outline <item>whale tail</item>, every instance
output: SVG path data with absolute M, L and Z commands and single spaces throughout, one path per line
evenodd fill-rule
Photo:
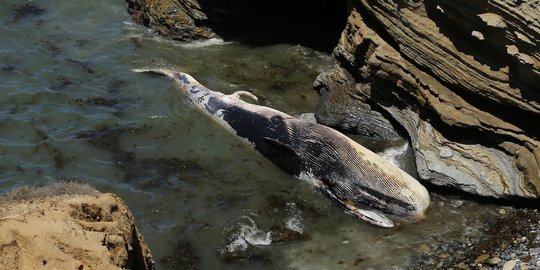
M 182 74 L 184 74 L 170 69 L 162 68 L 142 68 L 140 69 L 132 69 L 132 71 L 140 73 L 151 73 L 160 74 L 168 76 L 172 78 L 174 78 Z
M 170 69 L 164 68 L 143 68 L 139 69 L 132 69 L 132 71 L 140 73 L 149 73 L 160 74 L 165 75 L 171 78 L 177 82 L 181 85 L 185 86 L 189 86 L 196 87 L 210 91 L 210 90 L 205 87 L 202 85 L 190 75 L 186 73 L 181 72 Z

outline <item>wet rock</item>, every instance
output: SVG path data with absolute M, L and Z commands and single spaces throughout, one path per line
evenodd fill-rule
M 493 214 L 492 218 L 493 220 L 482 225 L 484 230 L 480 234 L 473 237 L 466 237 L 460 240 L 456 240 L 442 243 L 442 245 L 432 247 L 430 254 L 421 252 L 412 259 L 417 262 L 411 265 L 410 269 L 434 269 L 439 265 L 444 269 L 452 268 L 467 269 L 479 269 L 483 267 L 490 269 L 501 269 L 505 263 L 509 261 L 522 262 L 518 267 L 527 267 L 530 269 L 534 269 L 536 263 L 540 258 L 540 254 L 534 249 L 540 235 L 540 225 L 536 224 L 540 217 L 540 213 L 535 209 L 519 209 L 519 210 L 508 208 L 508 213 L 503 216 Z M 440 256 L 445 253 L 451 255 L 442 257 Z M 525 242 L 520 241 L 525 237 Z M 484 217 L 483 220 L 490 220 Z
M 457 268 L 460 269 L 469 269 L 469 267 L 463 262 L 459 262 L 461 263 L 457 264 Z
M 540 35 L 540 2 L 502 0 L 473 2 L 464 0 L 454 1 L 421 0 L 417 1 L 374 1 L 360 0 L 351 2 L 352 9 L 339 43 L 333 52 L 335 64 L 332 69 L 321 74 L 314 85 L 318 89 L 324 89 L 316 116 L 321 123 L 335 126 L 358 127 L 370 124 L 373 138 L 392 136 L 392 128 L 404 128 L 412 143 L 419 177 L 434 184 L 456 188 L 479 195 L 498 197 L 516 196 L 540 198 L 540 129 L 534 119 L 540 118 L 540 98 L 536 83 L 540 78 L 540 45 L 536 41 Z M 357 111 L 347 116 L 346 111 Z M 470 34 L 477 32 L 476 38 Z
M 496 266 L 497 265 L 502 261 L 501 258 L 500 258 L 496 256 L 497 257 L 493 257 L 488 260 L 488 264 L 492 266 Z
M 208 19 L 206 15 L 202 10 L 197 0 L 178 1 L 174 0 L 127 0 L 128 4 L 128 11 L 131 15 L 134 21 L 151 29 L 164 36 L 177 40 L 187 41 L 191 40 L 215 38 L 220 38 L 210 28 L 203 26 Z
M 483 263 L 485 261 L 489 258 L 489 255 L 487 254 L 483 254 L 479 256 L 474 260 L 475 265 L 476 264 Z
M 288 228 L 275 226 L 270 229 L 270 237 L 272 244 L 277 244 L 288 243 L 297 241 L 308 240 L 309 236 L 306 235 Z
M 426 254 L 430 253 L 431 249 L 426 244 L 422 244 L 421 246 L 420 244 L 419 250 L 425 254 Z
M 513 270 L 516 265 L 517 262 L 514 260 L 510 260 L 512 261 L 508 261 L 504 264 L 502 269 L 505 270 Z

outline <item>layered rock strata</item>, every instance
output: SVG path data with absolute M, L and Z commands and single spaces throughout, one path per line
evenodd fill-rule
M 538 45 L 540 34 L 540 1 L 515 1 L 505 0 L 483 1 L 408 1 L 388 0 L 372 1 L 356 1 L 339 42 L 333 53 L 336 66 L 318 77 L 315 86 L 325 97 L 315 116 L 324 124 L 336 124 L 327 120 L 328 109 L 349 110 L 368 107 L 405 129 L 414 150 L 419 177 L 434 184 L 454 187 L 475 194 L 498 197 L 520 196 L 538 198 L 540 193 L 540 124 L 540 88 L 540 54 Z M 356 118 L 360 126 L 372 124 L 383 128 L 376 134 L 391 134 L 392 126 L 382 124 L 378 117 Z

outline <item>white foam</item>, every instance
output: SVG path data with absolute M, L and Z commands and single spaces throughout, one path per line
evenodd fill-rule
M 234 239 L 225 247 L 227 252 L 243 251 L 247 249 L 249 245 L 259 246 L 262 245 L 270 245 L 271 243 L 270 232 L 265 232 L 258 228 L 257 224 L 249 217 L 244 217 L 249 223 L 240 225 L 238 231 L 233 235 Z
M 397 167 L 401 169 L 403 169 L 402 164 L 398 161 L 398 157 L 402 155 L 407 151 L 408 147 L 409 147 L 407 142 L 402 143 L 404 144 L 398 146 L 389 148 L 383 151 L 378 153 L 379 155 Z
M 221 39 L 217 38 L 211 38 L 213 39 L 204 40 L 200 40 L 188 42 L 174 43 L 177 45 L 181 47 L 188 48 L 199 48 L 211 46 L 222 45 L 230 44 L 233 42 L 226 42 Z
M 248 244 L 245 240 L 245 239 L 239 237 L 226 246 L 226 251 L 229 252 L 242 251 L 247 249 L 248 245 Z
M 304 121 L 315 123 L 317 123 L 317 121 L 315 117 L 314 113 L 304 113 L 300 115 L 297 118 Z
M 304 224 L 302 222 L 301 211 L 299 210 L 295 202 L 287 202 L 286 207 L 287 212 L 289 217 L 285 220 L 286 226 L 288 228 L 299 233 L 303 233 L 304 228 Z

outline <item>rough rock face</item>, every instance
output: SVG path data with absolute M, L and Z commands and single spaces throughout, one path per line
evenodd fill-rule
M 419 177 L 434 184 L 455 187 L 475 194 L 498 197 L 518 196 L 540 198 L 540 85 L 540 1 L 490 0 L 471 1 L 403 0 L 355 0 L 338 46 L 334 49 L 335 67 L 320 75 L 314 85 L 324 96 L 315 117 L 324 124 L 341 125 L 328 120 L 334 111 L 349 111 L 353 108 L 377 111 L 368 113 L 368 117 L 355 117 L 344 122 L 347 127 L 356 120 L 359 127 L 366 126 L 375 133 L 373 137 L 390 138 L 394 136 L 392 122 L 406 130 L 414 150 Z M 385 122 L 381 117 L 392 120 Z
M 75 269 L 155 269 L 151 254 L 142 237 L 136 229 L 133 216 L 121 199 L 112 194 L 97 194 L 93 195 L 64 195 L 41 198 L 31 198 L 23 200 L 0 200 L 0 269 Z
M 134 21 L 151 29 L 164 36 L 178 40 L 191 40 L 215 38 L 219 37 L 209 28 L 205 26 L 207 19 L 206 14 L 202 12 L 198 2 L 194 0 L 176 1 L 178 0 L 126 0 L 128 3 L 128 12 L 131 14 Z

